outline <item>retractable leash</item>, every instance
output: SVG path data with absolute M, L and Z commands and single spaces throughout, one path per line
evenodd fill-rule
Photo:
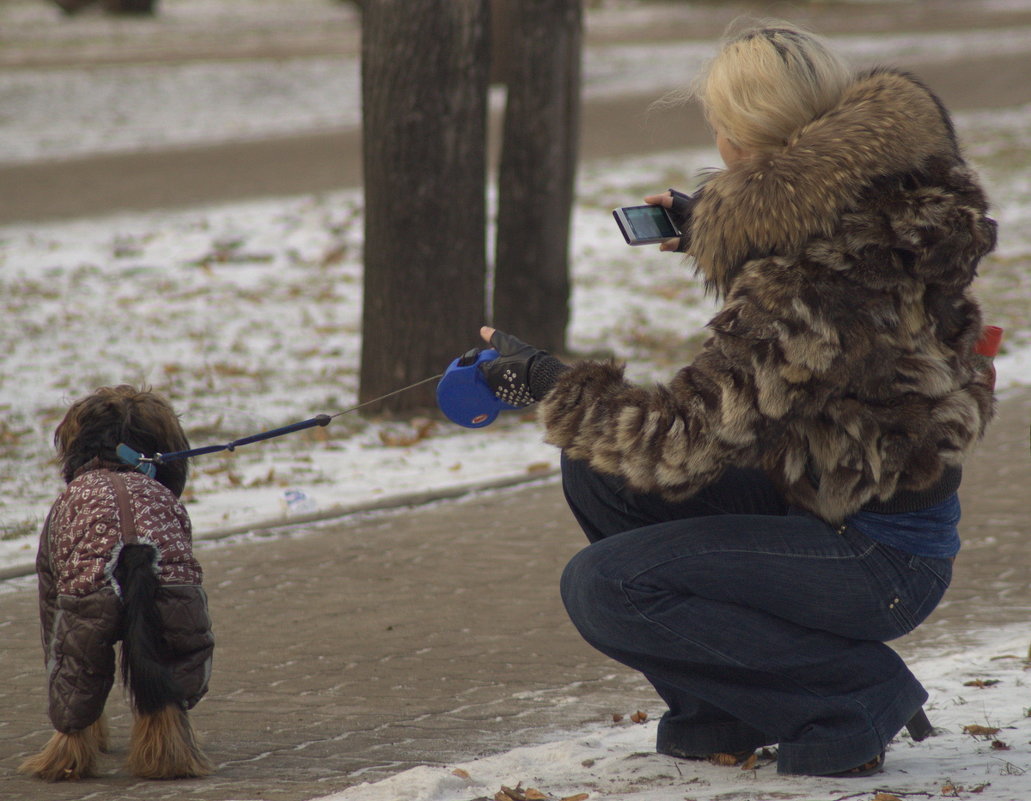
M 488 386 L 479 365 L 498 357 L 498 351 L 473 349 L 453 361 L 444 373 L 435 375 L 333 414 L 320 414 L 309 419 L 232 441 L 228 443 L 163 454 L 145 455 L 122 443 L 117 446 L 116 454 L 121 461 L 151 478 L 155 477 L 158 465 L 174 461 L 222 451 L 234 451 L 237 447 L 285 435 L 317 426 L 327 426 L 333 419 L 440 378 L 436 393 L 439 409 L 453 422 L 466 427 L 479 428 L 492 423 L 501 411 L 516 408 L 496 398 Z
M 124 463 L 152 478 L 155 476 L 157 466 L 169 462 L 222 451 L 233 451 L 240 446 L 277 437 L 318 426 L 326 426 L 335 418 L 438 379 L 444 374 L 438 374 L 332 414 L 320 414 L 309 419 L 235 440 L 228 443 L 169 453 L 156 453 L 151 456 L 144 455 L 122 443 L 117 446 L 116 455 Z

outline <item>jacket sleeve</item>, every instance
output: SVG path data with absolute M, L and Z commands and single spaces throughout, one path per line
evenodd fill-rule
M 207 692 L 211 672 L 214 641 L 206 594 L 202 586 L 169 584 L 160 586 L 156 601 L 163 625 L 165 641 L 168 647 L 168 659 L 175 679 L 184 692 L 188 709 L 194 707 Z
M 773 258 L 749 262 L 723 306 L 708 325 L 712 333 L 693 362 L 680 370 L 669 384 L 646 389 L 626 382 L 621 368 L 613 364 L 583 363 L 561 377 L 540 406 L 547 441 L 564 449 L 570 458 L 586 460 L 595 470 L 623 477 L 636 491 L 660 493 L 673 500 L 685 498 L 715 480 L 728 465 L 766 469 L 773 464 L 793 475 L 805 472 L 806 464 L 783 464 L 783 435 L 791 421 L 816 415 L 830 394 L 838 391 L 841 338 L 834 325 L 821 323 L 813 309 L 799 308 L 785 293 L 803 291 L 797 271 Z M 863 343 L 855 342 L 856 351 L 866 351 Z
M 754 401 L 755 392 L 752 374 L 727 349 L 722 336 L 709 339 L 700 356 L 689 366 L 681 369 L 670 384 L 646 388 L 625 381 L 623 368 L 613 363 L 588 362 L 576 366 L 558 379 L 555 386 L 539 406 L 547 441 L 565 450 L 569 458 L 585 460 L 598 471 L 623 477 L 636 492 L 658 492 L 673 499 L 687 497 L 717 478 L 729 464 L 750 461 L 756 449 L 758 418 Z
M 48 665 L 48 713 L 54 729 L 68 734 L 86 728 L 100 717 L 115 677 L 115 644 L 119 637 L 121 614 L 120 603 L 110 587 L 84 596 L 60 595 L 57 600 L 58 615 L 54 618 Z
M 54 511 L 50 511 L 42 530 L 35 564 L 38 584 L 39 609 L 44 663 L 49 659 L 49 650 L 52 639 L 54 622 L 57 608 L 57 593 L 55 579 L 50 561 L 49 532 L 51 518 Z

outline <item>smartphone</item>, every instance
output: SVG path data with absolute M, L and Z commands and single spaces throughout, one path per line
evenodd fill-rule
M 612 213 L 628 245 L 643 245 L 659 243 L 667 239 L 679 237 L 681 235 L 664 207 L 656 204 L 616 208 Z

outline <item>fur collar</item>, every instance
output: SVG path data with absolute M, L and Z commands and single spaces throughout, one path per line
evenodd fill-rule
M 835 108 L 800 129 L 781 150 L 754 158 L 714 174 L 705 184 L 693 212 L 690 250 L 708 287 L 725 296 L 743 262 L 752 257 L 794 254 L 808 239 L 833 233 L 843 212 L 855 203 L 872 182 L 881 177 L 917 171 L 936 156 L 958 161 L 958 147 L 950 119 L 937 97 L 914 77 L 898 71 L 876 70 L 859 75 Z

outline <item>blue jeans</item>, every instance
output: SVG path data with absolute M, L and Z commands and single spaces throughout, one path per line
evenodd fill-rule
M 743 751 L 778 742 L 778 772 L 820 775 L 847 770 L 877 756 L 927 699 L 927 693 L 897 654 L 883 642 L 908 633 L 934 609 L 951 579 L 951 560 L 912 556 L 847 529 L 835 528 L 805 512 L 790 508 L 762 473 L 735 469 L 682 504 L 628 491 L 621 480 L 593 472 L 583 463 L 563 458 L 563 486 L 572 511 L 592 543 L 571 559 L 561 579 L 562 597 L 572 621 L 590 645 L 644 674 L 669 707 L 658 724 L 657 751 L 684 757 Z

